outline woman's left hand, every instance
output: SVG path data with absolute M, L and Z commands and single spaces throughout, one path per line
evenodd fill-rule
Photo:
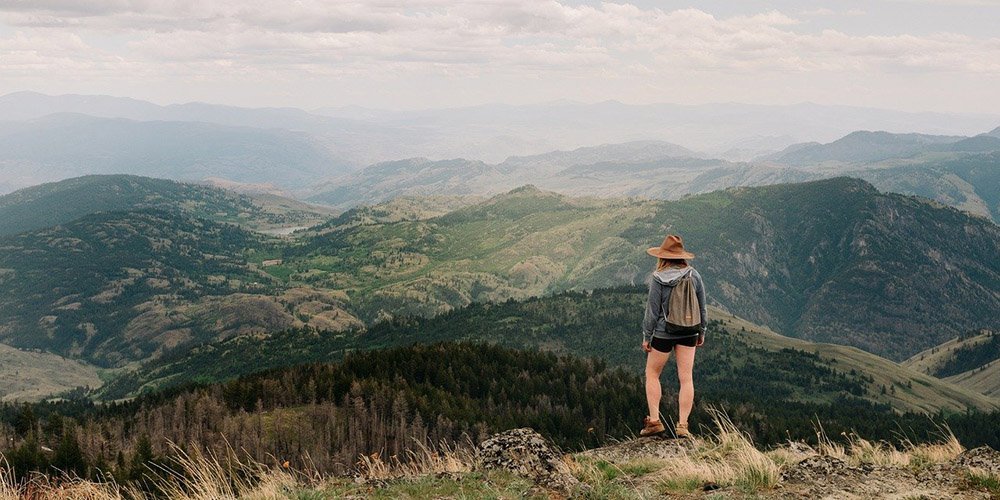
M 642 350 L 647 353 L 651 352 L 653 350 L 652 349 L 649 342 L 643 340 L 642 345 Z

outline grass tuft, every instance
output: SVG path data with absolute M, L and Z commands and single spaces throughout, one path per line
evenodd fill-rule
M 967 472 L 967 480 L 973 488 L 984 489 L 990 492 L 993 497 L 1000 497 L 1000 475 L 984 470 L 976 468 L 970 468 Z
M 356 467 L 356 476 L 360 481 L 388 480 L 425 474 L 451 474 L 466 473 L 471 471 L 475 456 L 475 446 L 468 441 L 460 445 L 454 446 L 442 442 L 435 450 L 422 443 L 418 443 L 419 450 L 407 452 L 405 461 L 395 456 L 383 459 L 380 453 L 361 456 Z
M 868 464 L 919 469 L 933 464 L 945 462 L 953 459 L 963 452 L 964 448 L 950 429 L 946 426 L 940 428 L 942 438 L 936 442 L 916 444 L 907 439 L 902 442 L 901 447 L 882 441 L 871 441 L 863 438 L 854 433 L 842 433 L 847 442 L 846 446 L 832 441 L 826 434 L 821 425 L 817 425 L 818 453 L 840 459 L 852 465 Z

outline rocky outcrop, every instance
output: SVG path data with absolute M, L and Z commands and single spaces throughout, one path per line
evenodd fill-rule
M 967 451 L 950 461 L 919 467 L 880 465 L 865 463 L 853 465 L 835 457 L 820 455 L 812 455 L 786 468 L 781 475 L 782 481 L 771 494 L 777 498 L 804 497 L 831 498 L 922 498 L 985 499 L 994 498 L 993 493 L 971 486 L 968 479 L 969 470 L 975 469 L 994 474 L 1000 473 L 1000 453 L 988 447 L 983 447 Z
M 521 428 L 494 435 L 478 446 L 476 467 L 481 470 L 505 470 L 530 479 L 540 488 L 574 497 L 586 492 L 634 492 L 636 498 L 663 493 L 689 498 L 713 495 L 744 497 L 747 487 L 762 470 L 751 462 L 740 462 L 740 455 L 727 454 L 725 447 L 710 439 L 694 440 L 675 439 L 659 436 L 627 440 L 565 456 L 534 430 Z M 1000 452 L 988 447 L 967 450 L 951 459 L 941 457 L 930 463 L 916 455 L 906 458 L 884 456 L 875 462 L 871 457 L 837 456 L 825 455 L 805 443 L 790 443 L 759 456 L 779 461 L 775 482 L 766 486 L 756 483 L 754 497 L 782 499 L 818 498 L 831 499 L 903 498 L 998 499 L 994 482 L 1000 475 Z M 592 484 L 590 475 L 582 473 L 583 483 L 577 480 L 573 471 L 584 471 L 598 463 L 605 469 L 617 471 L 613 475 Z M 662 488 L 678 477 L 676 489 Z M 988 479 L 974 481 L 973 472 Z
M 1000 475 L 1000 452 L 987 446 L 976 448 L 966 451 L 957 457 L 955 461 L 958 465 L 972 469 L 973 468 L 996 475 Z
M 568 493 L 577 488 L 580 484 L 573 474 L 566 456 L 535 431 L 529 428 L 520 428 L 506 431 L 495 435 L 481 443 L 477 450 L 476 468 L 482 470 L 506 470 L 530 479 L 540 486 Z

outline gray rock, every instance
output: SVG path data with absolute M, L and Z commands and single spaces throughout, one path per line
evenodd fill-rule
M 573 475 L 564 455 L 539 434 L 530 428 L 521 428 L 506 431 L 492 436 L 480 444 L 477 451 L 477 468 L 484 470 L 502 470 L 509 471 L 530 479 L 541 486 L 569 493 L 579 486 L 579 482 Z
M 984 446 L 965 451 L 955 459 L 955 463 L 961 466 L 983 470 L 991 473 L 1000 475 L 1000 452 L 988 446 Z

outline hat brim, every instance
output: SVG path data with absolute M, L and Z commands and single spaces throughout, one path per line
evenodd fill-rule
M 648 254 L 655 257 L 669 259 L 694 259 L 695 255 L 688 252 L 680 252 L 682 253 L 669 252 L 660 247 L 652 247 L 647 250 Z

